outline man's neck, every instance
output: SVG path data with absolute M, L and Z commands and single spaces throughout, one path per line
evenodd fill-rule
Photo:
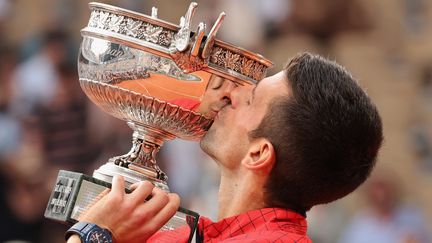
M 221 179 L 219 191 L 219 208 L 218 219 L 221 220 L 221 219 L 233 216 L 253 210 L 262 208 L 264 207 L 263 186 L 262 180 L 256 178 L 256 176 L 251 173 L 246 172 L 244 173 L 239 173 L 223 171 L 221 173 Z

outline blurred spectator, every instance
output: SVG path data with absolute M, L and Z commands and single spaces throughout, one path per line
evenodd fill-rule
M 2 22 L 6 21 L 7 16 L 8 17 L 10 9 L 10 4 L 11 6 L 10 0 L 0 0 L 0 31 L 1 29 Z
M 406 0 L 404 1 L 405 7 L 405 20 L 404 18 L 406 28 L 408 33 L 413 35 L 420 34 L 427 28 L 427 12 L 426 1 L 424 0 Z
M 366 198 L 368 202 L 369 208 L 364 211 L 358 213 L 352 220 L 344 231 L 340 240 L 341 243 L 362 243 L 366 242 L 371 243 L 427 243 L 431 240 L 426 223 L 421 213 L 417 208 L 404 205 L 402 201 L 403 197 L 401 190 L 397 183 L 399 181 L 392 175 L 388 173 L 382 175 L 377 175 L 369 180 L 365 186 Z
M 428 108 L 431 113 L 432 111 L 431 107 L 432 99 L 432 60 L 431 60 L 427 62 L 427 64 L 421 70 L 420 85 L 421 85 L 419 90 L 421 97 L 426 101 L 424 101 L 426 108 Z
M 313 242 L 322 243 L 333 243 L 337 242 L 340 236 L 341 230 L 345 225 L 348 219 L 349 211 L 346 204 L 345 205 L 342 199 L 333 203 L 324 205 L 320 205 L 316 206 L 307 212 L 308 234 Z
M 16 65 L 16 56 L 13 48 L 6 46 L 0 46 L 0 125 L 1 123 L 0 132 L 0 160 L 8 155 L 18 146 L 21 129 L 18 120 L 9 113 L 9 106 L 11 98 L 11 88 L 12 74 L 14 69 Z
M 354 0 L 328 0 L 324 1 L 320 0 L 291 0 L 291 11 L 286 23 L 286 30 L 293 33 L 300 33 L 309 35 L 317 40 L 325 43 L 333 37 L 343 32 L 356 31 L 364 31 L 370 29 L 371 25 L 371 21 L 365 9 L 362 1 Z
M 289 16 L 291 9 L 292 0 L 269 0 L 263 1 L 257 0 L 256 3 L 259 10 L 257 14 L 262 18 L 265 25 L 264 31 L 268 40 L 275 37 L 284 31 L 280 29 L 286 24 L 286 21 Z
M 221 0 L 216 2 L 217 4 L 216 8 L 227 13 L 227 17 L 224 22 L 218 33 L 218 38 L 225 40 L 236 45 L 240 45 L 244 48 L 258 50 L 261 48 L 264 40 L 265 29 L 263 16 L 259 14 L 260 12 L 258 1 L 244 0 L 238 0 L 234 1 L 230 0 Z M 217 17 L 217 13 L 212 8 L 212 15 Z M 209 25 L 212 26 L 213 22 Z
M 423 121 L 415 121 L 411 126 L 409 130 L 412 149 L 418 160 L 419 164 L 419 169 L 424 172 L 430 172 L 432 169 L 432 141 L 431 137 L 429 133 L 429 128 L 430 128 L 428 123 Z
M 59 81 L 54 92 L 51 102 L 39 107 L 37 114 L 40 118 L 44 138 L 43 142 L 47 160 L 54 165 L 76 171 L 84 172 L 85 166 L 90 163 L 89 152 L 87 114 L 87 103 L 79 86 L 77 71 L 75 66 L 67 63 L 62 63 L 56 67 L 56 71 L 59 75 Z
M 0 111 L 0 122 L 1 126 L 0 133 L 0 160 L 1 162 L 1 158 L 7 157 L 11 155 L 11 154 L 18 145 L 19 143 L 19 138 L 21 134 L 21 129 L 18 121 L 12 117 L 11 117 L 7 114 Z
M 426 114 L 432 114 L 432 65 L 428 63 L 419 69 L 419 86 L 417 87 L 416 108 L 419 113 L 412 117 L 413 120 L 410 125 L 409 130 L 409 138 L 412 151 L 416 158 L 419 165 L 418 169 L 423 172 L 428 172 L 432 171 L 432 128 L 430 124 L 431 119 L 428 119 Z
M 38 239 L 42 225 L 42 220 L 46 202 L 49 192 L 45 183 L 50 183 L 46 176 L 48 173 L 45 163 L 42 146 L 42 135 L 40 129 L 34 121 L 30 120 L 24 124 L 19 146 L 5 158 L 4 157 L 0 169 L 0 174 L 2 198 L 0 199 L 1 209 L 0 225 L 2 229 L 0 232 L 0 241 L 3 242 L 9 240 L 23 240 L 32 241 Z
M 22 117 L 23 116 L 34 113 L 35 109 L 41 105 L 47 105 L 53 98 L 58 87 L 59 77 L 56 67 L 66 59 L 67 41 L 67 36 L 62 30 L 54 30 L 45 33 L 42 47 L 39 52 L 32 56 L 23 63 L 18 66 L 15 74 L 12 92 L 13 92 L 12 108 L 14 113 Z

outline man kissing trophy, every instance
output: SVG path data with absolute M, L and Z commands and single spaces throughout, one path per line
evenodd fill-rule
M 196 31 L 191 31 L 191 21 L 198 3 L 192 2 L 186 14 L 181 18 L 178 26 L 157 18 L 157 9 L 153 7 L 150 16 L 109 5 L 98 3 L 90 3 L 91 14 L 88 26 L 81 30 L 82 40 L 78 63 L 79 79 L 81 87 L 87 96 L 104 111 L 120 119 L 125 120 L 133 132 L 132 149 L 126 154 L 111 158 L 108 162 L 93 172 L 93 176 L 62 170 L 59 173 L 45 212 L 45 217 L 67 223 L 75 223 L 80 215 L 95 199 L 104 190 L 111 187 L 111 182 L 114 175 L 124 176 L 127 192 L 131 184 L 146 180 L 168 192 L 167 175 L 159 169 L 155 157 L 164 141 L 177 137 L 188 140 L 199 140 L 210 126 L 215 113 L 208 105 L 212 101 L 203 101 L 208 83 L 215 79 L 228 80 L 236 85 L 248 85 L 256 83 L 265 77 L 267 70 L 273 63 L 261 56 L 216 39 L 216 34 L 225 16 L 222 12 L 207 35 L 205 23 L 199 23 Z M 190 228 L 188 236 L 190 241 L 199 216 L 191 211 L 180 208 L 177 214 L 160 230 L 170 230 L 182 227 Z

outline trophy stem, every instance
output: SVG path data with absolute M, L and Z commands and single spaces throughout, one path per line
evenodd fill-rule
M 111 183 L 113 175 L 119 175 L 124 176 L 127 188 L 134 183 L 145 180 L 152 182 L 156 186 L 168 192 L 167 180 L 168 178 L 164 172 L 157 166 L 156 157 L 157 153 L 165 140 L 173 139 L 175 136 L 169 133 L 151 127 L 145 126 L 131 122 L 127 122 L 133 131 L 132 147 L 130 151 L 124 155 L 113 157 L 104 165 L 94 171 L 93 176 L 96 178 Z
M 131 150 L 126 154 L 112 158 L 110 161 L 116 165 L 131 169 L 144 175 L 147 177 L 159 180 L 166 183 L 168 176 L 158 167 L 156 160 L 156 156 L 164 140 L 172 139 L 174 136 L 165 132 L 150 128 L 141 126 L 128 121 L 128 125 L 134 130 Z

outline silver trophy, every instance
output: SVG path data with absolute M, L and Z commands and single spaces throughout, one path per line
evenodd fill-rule
M 218 77 L 243 85 L 253 84 L 265 77 L 267 70 L 273 63 L 261 56 L 216 39 L 216 34 L 225 16 L 222 12 L 207 35 L 205 23 L 200 23 L 195 31 L 191 31 L 191 22 L 198 3 L 192 2 L 185 16 L 181 17 L 179 26 L 157 18 L 157 8 L 152 9 L 151 16 L 100 3 L 90 3 L 91 14 L 88 26 L 81 30 L 82 40 L 78 63 L 79 79 L 82 89 L 89 98 L 104 111 L 120 119 L 125 120 L 133 131 L 132 148 L 128 153 L 112 158 L 94 172 L 92 177 L 83 174 L 61 170 L 44 216 L 52 219 L 73 223 L 100 192 L 109 187 L 114 175 L 120 175 L 124 177 L 128 188 L 132 184 L 146 179 L 164 190 L 169 191 L 167 184 L 167 175 L 158 167 L 155 157 L 163 143 L 176 137 L 188 140 L 200 140 L 212 123 L 212 115 L 206 112 L 206 107 L 201 107 L 200 98 L 205 93 L 208 82 L 213 78 Z M 182 209 L 162 229 L 167 230 L 187 225 L 193 228 L 198 216 L 192 212 Z

